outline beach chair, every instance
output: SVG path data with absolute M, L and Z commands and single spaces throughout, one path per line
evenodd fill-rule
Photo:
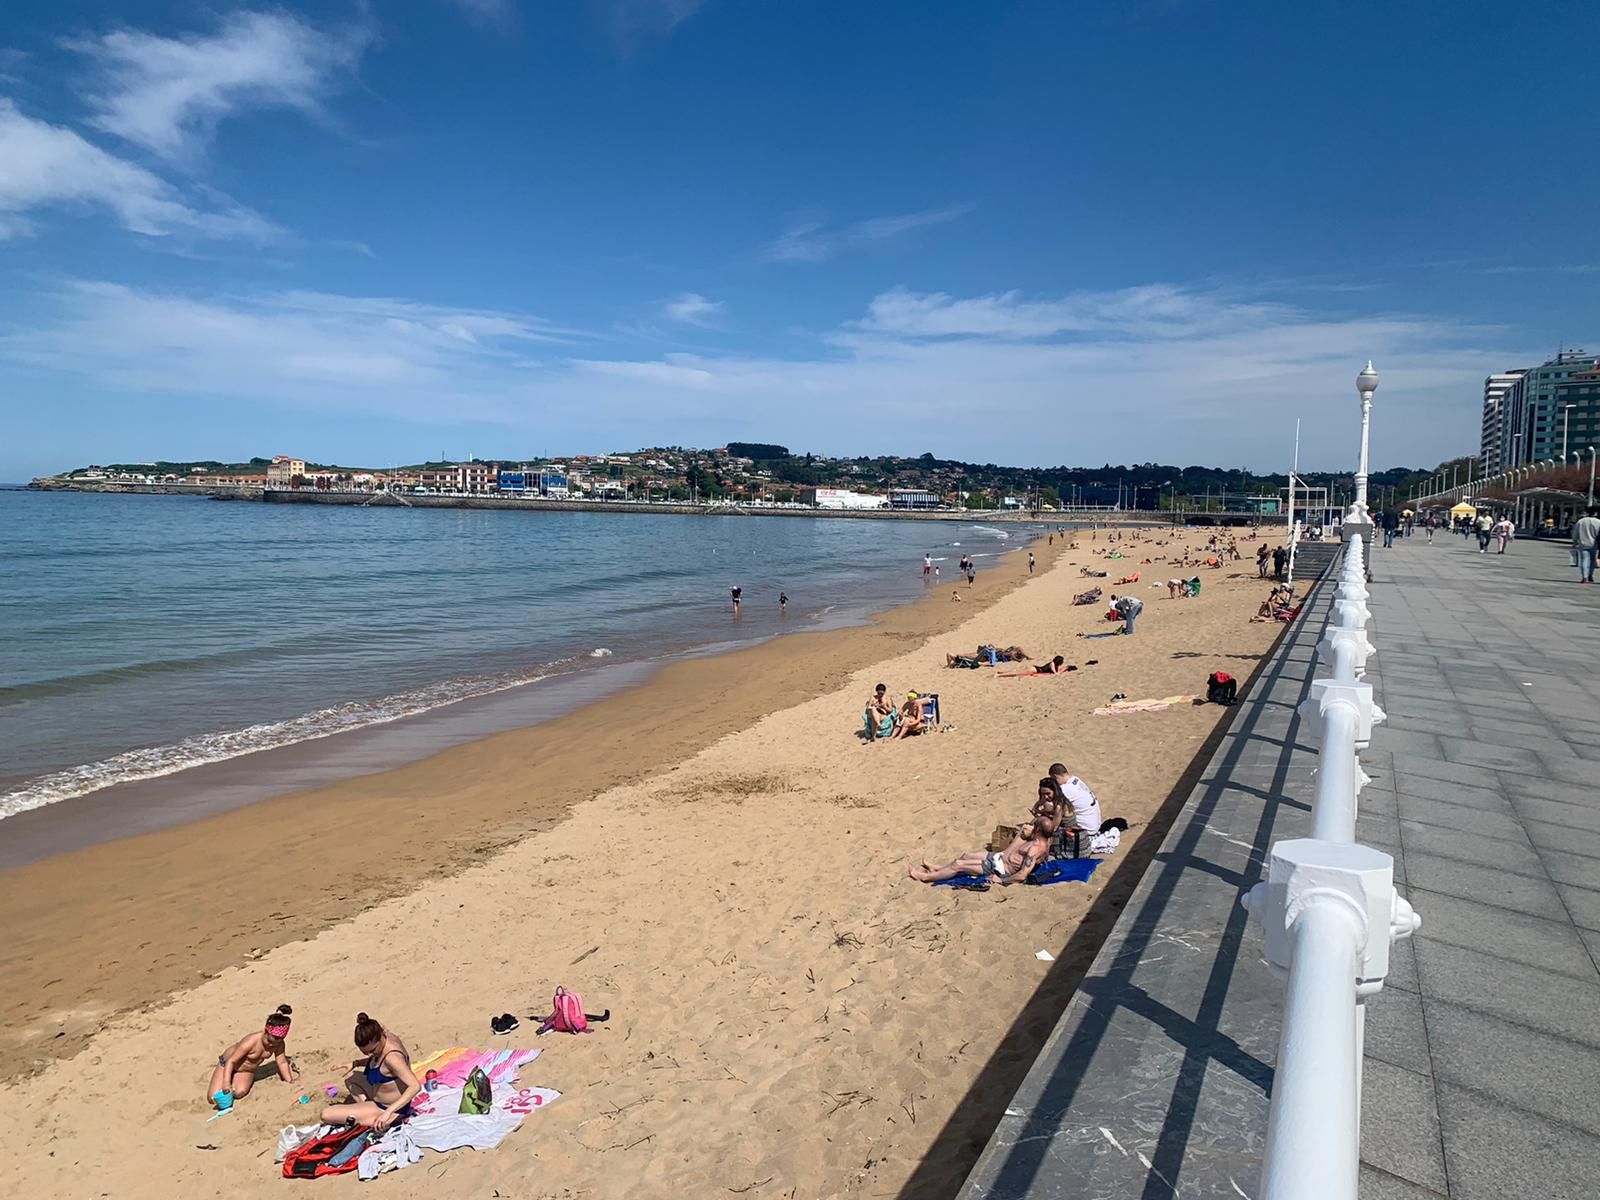
M 941 723 L 939 697 L 937 693 L 924 693 L 919 695 L 919 704 L 921 708 L 923 720 L 928 727 L 936 727 Z
M 1200 594 L 1201 588 L 1201 581 L 1198 576 L 1185 581 L 1183 594 L 1187 597 L 1196 597 Z

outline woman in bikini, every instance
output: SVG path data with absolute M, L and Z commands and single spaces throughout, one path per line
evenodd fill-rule
M 411 1115 L 410 1103 L 423 1089 L 412 1068 L 409 1053 L 403 1042 L 363 1011 L 358 1015 L 354 1031 L 354 1043 L 366 1058 L 355 1062 L 346 1082 L 351 1098 L 349 1102 L 325 1107 L 320 1118 L 326 1124 L 368 1126 L 381 1133 L 398 1120 Z
M 235 1101 L 248 1095 L 257 1079 L 257 1070 L 270 1058 L 274 1059 L 279 1077 L 285 1082 L 294 1082 L 299 1074 L 287 1053 L 286 1038 L 290 1028 L 291 1006 L 284 1004 L 266 1018 L 263 1029 L 245 1036 L 219 1055 L 208 1085 L 207 1096 L 210 1103 L 216 1106 L 218 1093 L 227 1093 Z

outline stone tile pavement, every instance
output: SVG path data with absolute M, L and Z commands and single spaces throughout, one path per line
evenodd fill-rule
M 1503 558 L 1456 538 L 1414 536 L 1374 550 L 1370 677 L 1389 716 L 1361 761 L 1374 782 L 1363 791 L 1358 839 L 1395 856 L 1397 881 L 1425 920 L 1418 937 L 1396 947 L 1387 988 L 1368 1005 L 1362 1148 L 1362 1196 L 1411 1200 L 1528 1197 L 1568 1200 L 1600 1196 L 1600 807 L 1600 589 L 1577 586 L 1563 546 L 1517 541 Z M 1222 743 L 960 1194 L 965 1197 L 1251 1197 L 1256 1193 L 1281 1011 L 1281 987 L 1264 968 L 1260 935 L 1236 901 L 1260 877 L 1271 842 L 1305 834 L 1315 754 L 1298 739 L 1296 708 L 1314 674 L 1313 651 L 1331 599 L 1331 577 L 1258 677 Z

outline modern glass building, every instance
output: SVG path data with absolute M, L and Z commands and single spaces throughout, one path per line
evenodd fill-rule
M 1600 357 L 1581 350 L 1561 351 L 1554 359 L 1526 371 L 1512 392 L 1520 390 L 1508 439 L 1513 445 L 1514 458 L 1505 465 L 1516 465 L 1556 458 L 1561 452 L 1563 412 L 1557 390 L 1600 367 Z M 1578 414 L 1575 409 L 1567 421 L 1570 435 L 1571 419 Z

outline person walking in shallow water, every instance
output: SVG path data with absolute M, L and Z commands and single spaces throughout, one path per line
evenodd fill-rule
M 741 615 L 742 587 L 738 585 L 735 585 L 730 589 L 733 614 L 737 616 Z

